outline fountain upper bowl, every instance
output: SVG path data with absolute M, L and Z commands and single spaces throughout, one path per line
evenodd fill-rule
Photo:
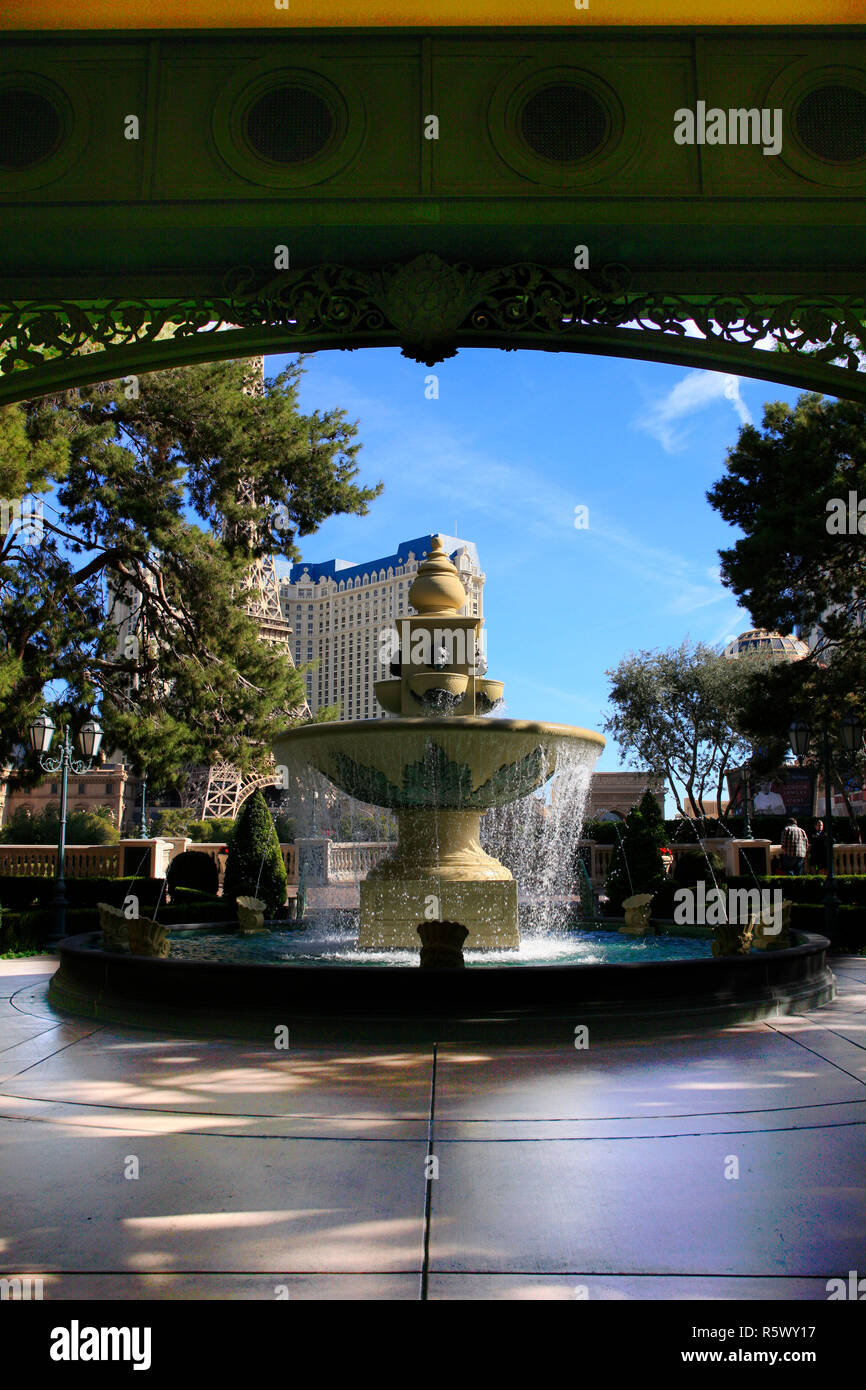
M 330 722 L 306 725 L 289 730 L 274 742 L 274 755 L 279 765 L 312 764 L 342 790 L 362 802 L 398 810 L 429 809 L 476 811 L 507 804 L 531 793 L 551 777 L 563 752 L 580 752 L 592 766 L 607 742 L 600 733 L 578 727 L 540 722 L 467 716 Z

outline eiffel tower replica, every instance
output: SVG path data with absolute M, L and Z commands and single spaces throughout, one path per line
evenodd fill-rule
M 275 772 L 244 773 L 228 761 L 220 761 L 205 769 L 191 769 L 188 778 L 188 800 L 199 809 L 201 819 L 236 817 L 242 803 L 255 789 L 275 786 Z M 241 583 L 239 595 L 245 600 L 246 613 L 258 621 L 260 639 L 284 650 L 294 666 L 290 642 L 292 630 L 282 613 L 277 572 L 273 556 L 259 556 L 248 568 Z M 245 394 L 264 396 L 264 356 L 251 359 Z M 256 500 L 253 480 L 241 478 L 238 489 L 238 500 L 253 504 Z M 306 701 L 296 712 L 296 716 L 311 715 Z

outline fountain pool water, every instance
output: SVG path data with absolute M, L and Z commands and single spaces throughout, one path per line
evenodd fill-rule
M 252 964 L 291 964 L 325 968 L 331 966 L 417 968 L 419 953 L 406 950 L 358 950 L 356 927 L 342 932 L 331 927 L 302 933 L 274 933 L 259 938 L 206 932 L 173 933 L 171 937 L 171 957 L 183 961 L 222 961 Z M 608 964 L 647 961 L 711 959 L 710 939 L 669 936 L 646 937 L 639 940 L 624 937 L 617 932 L 595 931 L 558 936 L 524 935 L 518 949 L 464 951 L 467 967 L 480 968 Z

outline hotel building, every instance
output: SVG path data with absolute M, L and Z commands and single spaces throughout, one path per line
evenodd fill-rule
M 374 683 L 389 676 L 388 665 L 381 662 L 382 634 L 415 611 L 408 604 L 408 591 L 419 565 L 432 545 L 432 534 L 402 542 L 393 554 L 362 563 L 333 559 L 320 564 L 298 563 L 279 582 L 283 615 L 293 630 L 291 641 L 295 662 L 298 667 L 317 659 L 317 669 L 306 673 L 306 695 L 312 713 L 327 705 L 340 705 L 342 719 L 389 718 L 375 700 Z M 441 534 L 443 546 L 458 571 L 467 593 L 467 603 L 459 612 L 483 618 L 482 598 L 484 578 L 474 543 Z

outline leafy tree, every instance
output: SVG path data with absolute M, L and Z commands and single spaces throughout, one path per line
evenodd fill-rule
M 859 500 L 866 497 L 866 407 L 847 401 L 828 401 L 810 392 L 800 397 L 793 408 L 779 402 L 765 406 L 761 432 L 751 425 L 741 428 L 736 446 L 728 452 L 725 476 L 706 494 L 712 506 L 744 535 L 720 554 L 723 581 L 748 608 L 756 625 L 810 634 L 811 653 L 801 661 L 775 665 L 760 682 L 753 679 L 742 695 L 742 721 L 760 742 L 785 742 L 791 720 L 804 717 L 816 730 L 827 725 L 835 774 L 841 785 L 854 769 L 843 748 L 838 726 L 844 714 L 855 713 L 866 723 L 866 504 Z
M 605 886 L 605 891 L 615 912 L 622 908 L 623 901 L 634 894 L 654 892 L 667 882 L 659 847 L 665 844 L 666 832 L 662 815 L 654 796 L 647 789 L 638 805 L 630 810 L 613 852 Z
M 268 915 L 275 916 L 286 900 L 287 875 L 274 822 L 261 792 L 257 790 L 243 803 L 230 841 L 224 878 L 223 895 L 233 903 L 239 895 L 255 896 L 266 902 Z
M 610 700 L 614 709 L 604 729 L 613 735 L 624 757 L 666 777 L 679 813 L 705 816 L 704 798 L 712 793 L 720 807 L 725 792 L 725 772 L 751 751 L 741 716 L 742 699 L 752 672 L 766 670 L 768 662 L 759 655 L 728 660 L 708 646 L 686 640 L 677 648 L 655 653 L 644 651 L 627 656 L 616 668 L 606 673 L 611 679 Z
M 357 486 L 357 428 L 337 409 L 302 416 L 296 403 L 303 356 L 267 384 L 264 396 L 244 392 L 250 367 L 242 362 L 208 364 L 142 376 L 137 397 L 117 381 L 90 386 L 0 411 L 0 478 L 8 498 L 54 489 L 44 506 L 44 534 L 36 540 L 11 525 L 0 536 L 0 759 L 6 758 L 39 707 L 48 682 L 60 684 L 70 705 L 98 707 L 107 746 L 124 749 L 134 769 L 146 769 L 154 784 L 171 784 L 182 767 L 226 758 L 244 770 L 265 765 L 273 737 L 304 702 L 304 682 L 285 653 L 259 640 L 257 625 L 245 612 L 241 588 L 250 562 L 262 554 L 299 559 L 296 539 L 313 533 L 329 515 L 364 512 L 382 488 Z M 38 774 L 32 760 L 23 769 L 34 781 Z
M 762 434 L 752 424 L 741 427 L 736 446 L 728 451 L 725 476 L 707 493 L 708 500 L 724 519 L 745 533 L 731 548 L 720 551 L 723 581 L 744 602 L 757 626 L 786 631 L 822 627 L 827 640 L 848 648 L 862 631 L 866 608 L 866 514 L 856 517 L 854 534 L 838 530 L 838 509 L 832 499 L 844 500 L 846 514 L 850 492 L 866 497 L 866 406 L 844 401 L 828 401 L 811 392 L 800 397 L 793 408 L 781 402 L 765 405 Z
M 6 824 L 0 834 L 0 842 L 11 844 L 41 844 L 54 845 L 58 843 L 60 818 L 58 809 L 47 807 L 35 815 L 28 814 L 23 807 L 18 807 L 8 818 Z M 66 838 L 67 845 L 90 845 L 116 843 L 120 837 L 119 829 L 109 817 L 107 808 L 100 807 L 92 811 L 72 811 L 67 813 Z

